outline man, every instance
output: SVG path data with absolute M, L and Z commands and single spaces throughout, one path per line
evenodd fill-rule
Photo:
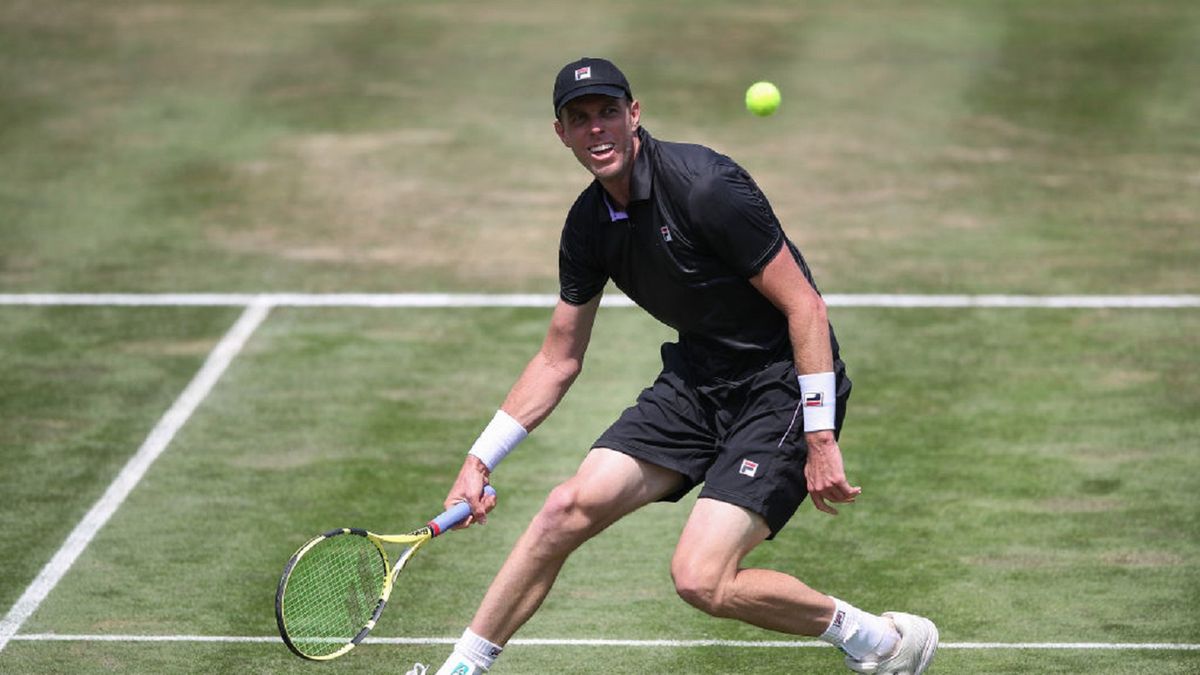
M 847 483 L 837 439 L 851 387 L 822 301 L 807 266 L 750 176 L 730 159 L 701 146 L 660 142 L 640 127 L 640 106 L 621 71 L 607 60 L 586 57 L 563 67 L 554 86 L 555 132 L 594 178 L 567 215 L 560 243 L 560 295 L 544 342 L 468 455 L 445 503 L 470 502 L 473 521 L 482 522 L 496 500 L 479 496 L 498 462 L 553 411 L 580 371 L 603 288 L 610 279 L 642 308 L 679 332 L 679 342 L 662 345 L 663 372 L 596 442 L 575 475 L 552 491 L 492 583 L 471 624 L 438 674 L 472 675 L 486 671 L 515 632 L 536 612 L 571 551 L 622 517 L 652 501 L 677 500 L 698 484 L 704 485 L 677 544 L 670 568 L 679 596 L 702 611 L 781 632 L 818 637 L 841 648 L 850 669 L 865 673 L 922 673 L 937 648 L 938 632 L 930 620 L 900 612 L 877 616 L 813 590 L 794 577 L 773 570 L 739 568 L 744 556 L 783 527 L 807 494 L 819 510 L 836 515 L 834 504 L 853 502 L 861 490 Z

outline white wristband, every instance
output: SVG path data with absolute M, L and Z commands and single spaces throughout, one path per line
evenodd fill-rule
M 833 372 L 798 375 L 801 394 L 801 404 L 803 412 L 804 432 L 836 429 L 836 378 Z
M 494 417 L 477 439 L 468 454 L 476 456 L 482 461 L 489 471 L 493 471 L 503 458 L 519 443 L 528 435 L 526 429 L 512 417 L 502 410 L 498 410 Z

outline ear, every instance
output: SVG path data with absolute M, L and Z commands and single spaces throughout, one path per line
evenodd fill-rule
M 629 103 L 629 108 L 632 124 L 634 129 L 638 128 L 640 124 L 640 102 L 635 99 Z
M 562 123 L 559 119 L 555 119 L 554 124 L 554 129 L 557 135 L 564 146 L 570 147 L 565 134 L 565 129 Z

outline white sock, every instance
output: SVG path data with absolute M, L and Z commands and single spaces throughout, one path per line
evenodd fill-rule
M 438 671 L 436 675 L 479 675 L 491 668 L 496 658 L 500 655 L 502 648 L 476 634 L 468 628 L 456 644 L 454 651 Z
M 893 652 L 900 637 L 890 622 L 886 619 L 863 611 L 836 598 L 832 598 L 836 604 L 833 620 L 819 639 L 838 647 L 853 658 L 861 661 L 872 656 L 883 658 L 889 655 Z

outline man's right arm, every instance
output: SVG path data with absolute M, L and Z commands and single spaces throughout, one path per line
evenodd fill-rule
M 548 417 L 567 392 L 581 370 L 601 296 L 598 294 L 584 305 L 572 305 L 560 299 L 553 312 L 545 339 L 540 349 L 529 362 L 511 389 L 500 410 L 527 431 L 531 431 Z M 447 507 L 461 501 L 467 501 L 472 507 L 472 518 L 467 522 L 486 520 L 486 514 L 495 504 L 495 497 L 480 497 L 491 470 L 477 454 L 468 454 L 445 502 Z

